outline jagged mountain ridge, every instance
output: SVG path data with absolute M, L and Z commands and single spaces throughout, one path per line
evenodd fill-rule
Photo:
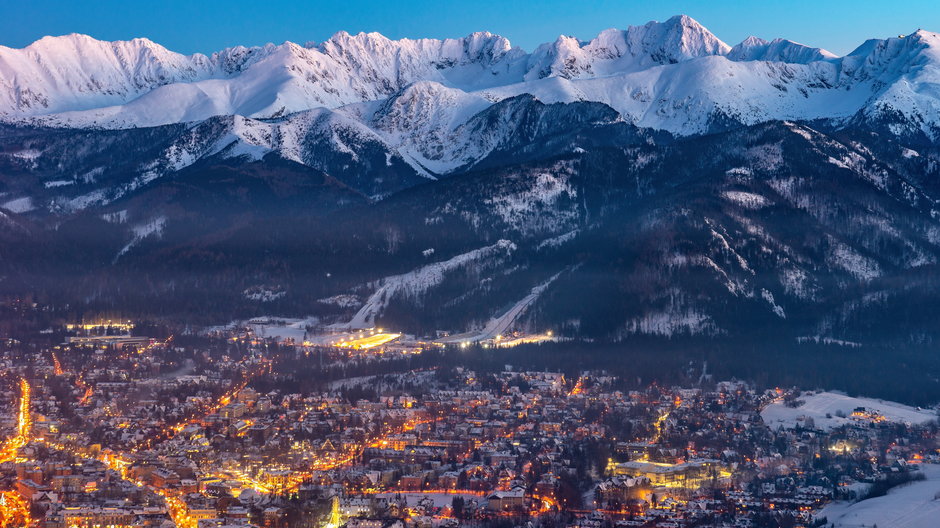
M 587 43 L 565 36 L 527 53 L 497 35 L 479 32 L 460 39 L 390 40 L 376 33 L 353 35 L 339 33 L 321 44 L 229 48 L 210 56 L 177 54 L 145 39 L 108 43 L 77 35 L 47 37 L 23 49 L 0 48 L 0 113 L 7 121 L 31 121 L 53 126 L 118 128 L 198 121 L 222 114 L 269 119 L 320 107 L 344 112 L 344 107 L 390 98 L 414 83 L 433 82 L 473 97 L 441 92 L 446 104 L 457 104 L 466 118 L 479 108 L 481 98 L 490 102 L 529 92 L 545 102 L 597 101 L 607 104 L 638 125 L 685 135 L 711 131 L 716 121 L 732 120 L 745 125 L 774 120 L 832 120 L 841 124 L 851 119 L 890 120 L 896 131 L 937 138 L 937 67 L 940 63 L 940 36 L 921 30 L 904 37 L 868 41 L 845 57 L 782 39 L 769 42 L 752 37 L 731 48 L 687 15 L 667 20 L 621 30 L 606 30 Z
M 600 103 L 544 104 L 527 94 L 479 107 L 483 109 L 454 128 L 443 118 L 450 109 L 440 110 L 440 98 L 424 96 L 427 88 L 432 95 L 448 90 L 435 83 L 411 85 L 379 107 L 362 107 L 372 128 L 347 114 L 319 108 L 275 120 L 258 120 L 237 116 L 219 116 L 195 123 L 112 130 L 12 127 L 0 127 L 0 206 L 28 215 L 65 215 L 105 206 L 160 179 L 169 178 L 195 164 L 231 160 L 246 163 L 263 160 L 270 155 L 324 172 L 366 197 L 378 199 L 434 178 L 436 174 L 495 163 L 502 151 L 526 145 L 539 145 L 528 157 L 554 154 L 552 143 L 571 134 L 605 124 L 620 123 L 617 139 L 628 142 L 649 141 L 658 136 L 623 122 L 615 111 Z
M 517 328 L 552 329 L 570 337 L 624 339 L 635 335 L 752 336 L 767 332 L 788 340 L 934 342 L 940 287 L 934 278 L 940 251 L 940 152 L 934 134 L 935 35 L 926 33 L 867 43 L 845 58 L 783 40 L 750 39 L 732 49 L 685 16 L 662 23 L 605 32 L 589 43 L 563 38 L 528 54 L 487 33 L 453 41 L 390 41 L 375 35 L 339 35 L 324 44 L 239 49 L 208 57 L 180 57 L 143 41 L 94 48 L 112 59 L 109 77 L 55 85 L 91 105 L 107 84 L 106 106 L 36 117 L 10 116 L 0 128 L 0 214 L 6 251 L 0 253 L 0 295 L 31 293 L 61 305 L 220 320 L 261 313 L 316 315 L 326 324 L 347 321 L 394 277 L 416 278 L 377 304 L 377 321 L 418 334 L 479 328 L 538 291 L 515 324 Z M 164 116 L 170 123 L 137 127 L 113 117 Z M 63 55 L 70 61 L 93 60 L 75 49 Z M 297 95 L 295 107 L 269 105 Z M 497 258 L 481 257 L 494 245 L 501 248 Z M 235 107 L 268 109 L 244 116 Z M 208 97 L 192 107 L 193 90 Z

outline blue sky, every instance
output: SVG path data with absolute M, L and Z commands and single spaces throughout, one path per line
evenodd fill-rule
M 552 40 L 561 33 L 588 40 L 605 28 L 642 24 L 650 20 L 663 20 L 675 14 L 690 14 L 731 46 L 751 34 L 768 39 L 782 37 L 825 48 L 840 55 L 847 53 L 868 38 L 883 38 L 913 31 L 919 28 L 940 32 L 940 1 L 913 0 L 890 2 L 869 0 L 765 1 L 707 0 L 703 1 L 569 0 L 518 1 L 384 0 L 339 0 L 335 1 L 275 0 L 5 0 L 0 3 L 0 45 L 21 47 L 43 36 L 77 32 L 108 40 L 147 37 L 175 51 L 209 53 L 234 44 L 253 45 L 290 40 L 299 43 L 324 40 L 337 31 L 377 31 L 391 38 L 460 37 L 474 31 L 487 30 L 507 37 L 530 52 L 539 43 Z

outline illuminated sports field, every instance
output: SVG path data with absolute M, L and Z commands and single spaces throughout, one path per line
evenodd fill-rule
M 340 342 L 338 346 L 346 348 L 365 349 L 369 349 L 377 347 L 398 339 L 403 334 L 395 333 L 377 333 L 379 334 L 371 335 L 366 337 L 358 338 Z

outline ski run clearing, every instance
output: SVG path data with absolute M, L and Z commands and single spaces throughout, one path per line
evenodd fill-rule
M 478 332 L 471 332 L 450 336 L 439 340 L 440 343 L 454 343 L 477 342 L 495 338 L 506 332 L 512 324 L 541 294 L 561 273 L 559 272 L 544 282 L 534 287 L 527 296 L 520 300 L 502 315 L 492 318 L 483 329 Z
M 378 287 L 347 325 L 340 325 L 352 329 L 370 328 L 374 326 L 375 318 L 382 312 L 393 297 L 403 295 L 418 295 L 439 284 L 444 280 L 445 274 L 470 263 L 496 255 L 512 252 L 516 246 L 508 240 L 500 240 L 494 244 L 458 255 L 448 260 L 427 265 L 404 274 L 387 277 L 378 281 Z

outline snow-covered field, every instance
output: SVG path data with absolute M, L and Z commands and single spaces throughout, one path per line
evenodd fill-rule
M 256 334 L 260 337 L 275 337 L 279 341 L 283 341 L 289 339 L 293 339 L 295 343 L 299 343 L 303 341 L 306 333 L 306 325 L 304 321 L 287 324 L 283 326 L 251 325 Z
M 816 515 L 816 519 L 827 518 L 827 527 L 831 525 L 837 528 L 870 528 L 876 526 L 882 528 L 935 528 L 940 526 L 940 482 L 940 465 L 925 465 L 920 469 L 928 479 L 897 487 L 889 491 L 887 495 L 855 503 L 837 502 L 828 505 Z
M 301 343 L 306 335 L 307 327 L 319 324 L 319 320 L 315 317 L 303 318 L 258 317 L 252 320 L 247 324 L 257 336 L 264 338 L 271 337 L 275 338 L 279 341 L 293 339 L 295 343 Z M 207 333 L 218 332 L 227 332 L 240 325 L 240 322 L 236 321 L 226 325 L 207 328 Z
M 854 421 L 849 417 L 856 408 L 863 407 L 883 415 L 887 421 L 914 424 L 924 423 L 938 418 L 937 412 L 929 409 L 920 409 L 893 402 L 866 398 L 857 398 L 834 392 L 821 392 L 817 393 L 804 393 L 797 399 L 805 402 L 797 408 L 787 407 L 782 401 L 770 404 L 761 413 L 763 420 L 771 427 L 782 425 L 786 427 L 793 427 L 806 424 L 806 418 L 812 418 L 815 427 L 826 430 L 838 427 Z M 842 413 L 845 417 L 836 416 Z M 940 526 L 939 520 L 936 526 Z

